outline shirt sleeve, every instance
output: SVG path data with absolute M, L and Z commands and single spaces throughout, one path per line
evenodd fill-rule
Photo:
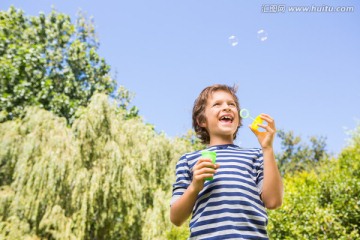
M 258 151 L 255 162 L 256 180 L 257 190 L 258 188 L 259 196 L 262 192 L 263 188 L 263 184 L 264 172 L 263 174 L 264 168 L 264 164 L 263 153 L 261 149 L 258 149 Z
M 173 185 L 172 197 L 171 199 L 170 206 L 178 199 L 181 197 L 190 184 L 191 182 L 192 176 L 188 163 L 186 155 L 183 155 L 179 160 L 176 166 L 176 180 L 174 184 Z

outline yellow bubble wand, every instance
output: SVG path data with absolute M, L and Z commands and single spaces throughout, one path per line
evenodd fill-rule
M 253 118 L 250 114 L 248 110 L 243 108 L 243 109 L 240 110 L 240 114 L 241 118 L 245 119 L 248 118 L 252 119 L 253 121 L 250 127 L 251 128 L 255 130 L 258 130 L 259 127 L 258 124 L 262 124 L 263 122 L 263 121 L 260 117 L 260 115 L 259 115 L 255 118 Z

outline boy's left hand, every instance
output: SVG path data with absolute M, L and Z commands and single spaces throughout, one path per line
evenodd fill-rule
M 260 117 L 261 119 L 266 121 L 267 123 L 267 125 L 262 124 L 258 124 L 258 126 L 266 130 L 265 132 L 262 132 L 252 128 L 250 124 L 249 127 L 251 130 L 256 136 L 262 148 L 270 148 L 273 146 L 273 142 L 276 131 L 275 123 L 273 119 L 268 115 L 266 114 L 260 114 Z

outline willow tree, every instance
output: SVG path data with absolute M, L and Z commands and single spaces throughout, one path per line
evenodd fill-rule
M 65 117 L 70 124 L 74 120 L 75 111 L 81 106 L 86 106 L 93 94 L 97 91 L 113 93 L 115 86 L 115 81 L 109 76 L 110 66 L 97 53 L 99 44 L 95 34 L 95 29 L 92 22 L 80 14 L 74 24 L 68 15 L 53 11 L 48 15 L 41 13 L 37 16 L 26 16 L 23 11 L 10 7 L 8 11 L 0 11 L 0 122 L 13 119 L 24 114 L 25 106 L 36 106 L 53 112 L 59 116 Z
M 192 145 L 184 139 L 169 140 L 164 134 L 155 132 L 152 126 L 144 123 L 137 115 L 137 108 L 126 111 L 131 95 L 126 89 L 121 88 L 113 104 L 109 104 L 109 94 L 113 94 L 115 84 L 109 75 L 110 66 L 96 53 L 98 45 L 92 23 L 80 15 L 76 24 L 72 24 L 69 16 L 53 11 L 47 17 L 42 13 L 38 16 L 28 17 L 20 10 L 11 7 L 8 11 L 0 11 L 0 205 L 0 239 L 166 239 L 167 232 L 172 229 L 168 220 L 169 211 L 168 200 L 171 194 L 171 184 L 176 161 L 181 153 L 192 150 Z M 106 94 L 93 95 L 98 91 Z M 92 97 L 92 104 L 87 105 Z
M 183 139 L 170 140 L 163 134 L 155 132 L 153 127 L 143 122 L 140 117 L 126 119 L 126 111 L 110 103 L 107 95 L 96 93 L 88 107 L 79 109 L 71 129 L 67 124 L 66 120 L 48 111 L 34 107 L 27 108 L 25 117 L 21 120 L 9 121 L 0 124 L 0 186 L 0 239 L 7 239 L 165 239 L 171 228 L 169 220 L 169 202 L 171 195 L 171 184 L 174 179 L 175 164 L 181 153 L 192 150 L 192 145 Z

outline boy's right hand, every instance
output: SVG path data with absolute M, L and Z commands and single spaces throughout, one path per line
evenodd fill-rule
M 216 172 L 216 170 L 221 166 L 218 164 L 213 164 L 211 159 L 207 158 L 203 158 L 201 157 L 197 162 L 194 167 L 193 170 L 193 179 L 191 184 L 194 189 L 198 192 L 202 190 L 204 186 L 205 178 L 208 178 L 213 177 Z

